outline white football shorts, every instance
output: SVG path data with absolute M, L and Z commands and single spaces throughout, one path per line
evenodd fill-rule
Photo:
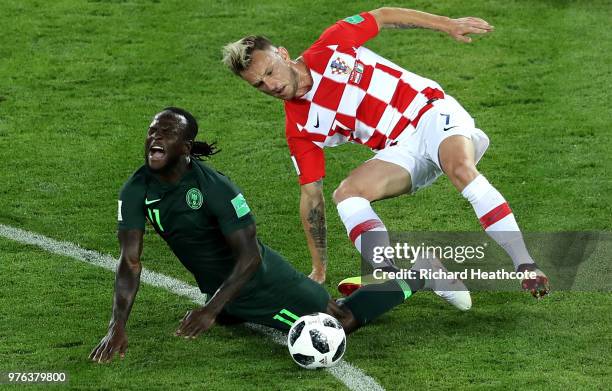
M 489 145 L 489 139 L 483 131 L 475 127 L 474 119 L 467 112 L 453 97 L 446 95 L 444 99 L 435 101 L 432 108 L 426 112 L 420 120 L 416 128 L 410 126 L 398 137 L 396 144 L 385 148 L 377 152 L 373 158 L 396 164 L 407 170 L 411 176 L 412 186 L 411 193 L 432 184 L 443 173 L 439 160 L 438 153 L 439 147 L 443 140 L 451 136 L 460 135 L 472 140 L 475 150 L 475 157 L 476 163 L 482 158 Z

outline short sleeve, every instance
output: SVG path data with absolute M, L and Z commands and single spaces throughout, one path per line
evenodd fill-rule
M 122 188 L 119 195 L 118 206 L 118 229 L 121 230 L 137 229 L 144 230 L 146 220 L 144 206 L 145 190 L 145 185 L 136 178 L 131 178 Z
M 292 137 L 287 139 L 288 144 L 291 154 L 291 158 L 299 178 L 300 185 L 311 183 L 317 181 L 325 176 L 325 159 L 323 149 L 319 147 L 311 141 L 303 138 Z
M 324 31 L 314 45 L 320 44 L 327 45 L 340 44 L 338 45 L 357 47 L 362 46 L 363 44 L 377 35 L 379 31 L 378 25 L 374 16 L 367 12 L 351 16 L 337 22 Z
M 205 192 L 205 198 L 204 202 L 211 214 L 217 218 L 220 228 L 225 236 L 237 230 L 248 226 L 255 223 L 249 206 L 244 196 L 238 187 L 232 183 L 229 179 L 221 174 L 218 174 L 214 181 L 209 182 Z

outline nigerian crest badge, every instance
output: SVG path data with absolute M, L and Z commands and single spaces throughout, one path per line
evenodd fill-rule
M 202 206 L 203 202 L 203 196 L 201 192 L 198 188 L 192 188 L 187 191 L 186 196 L 186 202 L 189 207 L 195 210 L 199 209 Z

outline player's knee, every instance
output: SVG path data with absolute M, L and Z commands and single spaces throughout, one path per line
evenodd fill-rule
M 476 178 L 479 174 L 472 160 L 467 158 L 465 159 L 460 159 L 456 161 L 449 164 L 446 170 L 446 173 L 451 181 L 462 188 L 466 186 Z
M 371 201 L 373 197 L 373 195 L 369 189 L 360 186 L 353 183 L 348 179 L 344 179 L 340 184 L 334 191 L 332 195 L 332 198 L 335 204 L 343 201 L 348 198 L 353 197 L 360 197 L 365 198 Z
M 334 203 L 338 204 L 338 203 L 343 201 L 348 198 L 353 197 L 360 196 L 358 191 L 349 181 L 345 179 L 340 184 L 334 191 L 332 195 L 332 200 L 333 198 Z

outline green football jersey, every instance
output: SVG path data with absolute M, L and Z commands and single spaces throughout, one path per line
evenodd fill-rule
M 135 172 L 122 188 L 119 199 L 118 230 L 144 229 L 147 218 L 156 231 L 166 242 L 181 262 L 195 277 L 201 291 L 212 295 L 233 270 L 235 258 L 224 236 L 234 231 L 255 223 L 249 207 L 241 192 L 227 177 L 197 160 L 193 160 L 191 166 L 178 183 L 170 184 L 162 182 L 144 165 Z M 241 296 L 256 286 L 265 277 L 266 263 L 266 247 L 260 244 L 263 262 L 259 270 L 241 291 Z

